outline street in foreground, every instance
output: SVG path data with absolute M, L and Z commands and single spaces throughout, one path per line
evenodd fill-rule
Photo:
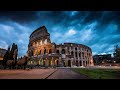
M 29 70 L 0 70 L 0 79 L 87 79 L 88 77 L 75 72 L 70 69 L 31 69 Z
M 54 68 L 44 69 L 33 69 L 19 70 L 21 69 L 17 70 L 0 70 L 0 79 L 120 79 L 120 67 L 114 66 L 116 67 L 101 67 L 103 66 L 99 67 L 95 67 L 95 66 L 93 67 L 86 67 L 88 68 L 82 67 L 66 68 L 60 68 L 52 69 Z

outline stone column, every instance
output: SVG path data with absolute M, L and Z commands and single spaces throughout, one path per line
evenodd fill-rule
M 49 64 L 48 59 L 46 59 L 46 63 L 45 63 L 47 67 Z
M 76 66 L 76 62 L 75 51 L 75 47 L 73 47 L 73 51 L 74 57 L 74 63 Z
M 85 67 L 86 65 L 86 59 L 85 61 Z
M 71 55 L 71 47 L 69 47 L 69 55 Z
M 72 62 L 72 58 L 71 61 L 71 68 L 73 66 Z
M 89 62 L 89 67 L 90 65 L 90 57 L 88 58 Z
M 52 65 L 51 65 L 53 68 L 54 64 L 54 58 L 52 56 Z
M 79 48 L 77 46 L 77 54 L 78 62 L 78 66 L 80 66 L 80 62 L 79 64 L 80 60 L 79 53 Z
M 59 48 L 59 54 L 61 54 L 61 48 Z
M 68 54 L 68 51 L 66 46 L 65 49 L 65 55 Z
M 82 66 L 85 66 L 83 64 L 83 60 L 80 62 L 82 62 Z

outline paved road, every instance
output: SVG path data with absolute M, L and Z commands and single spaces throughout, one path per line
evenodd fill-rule
M 46 79 L 90 79 L 86 76 L 81 74 L 79 74 L 75 72 L 70 69 L 59 69 L 56 71 Z
M 28 70 L 0 70 L 0 79 L 87 79 L 87 77 L 83 75 L 81 75 L 72 71 L 73 70 L 67 69 L 32 69 Z

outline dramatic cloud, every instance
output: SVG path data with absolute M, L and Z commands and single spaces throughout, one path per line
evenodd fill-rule
M 17 44 L 18 44 L 19 52 L 19 56 L 22 56 L 26 54 L 28 48 L 29 38 L 30 34 L 36 29 L 43 25 L 45 25 L 48 30 L 48 31 L 50 34 L 51 41 L 56 43 L 57 44 L 68 42 L 84 44 L 92 48 L 93 54 L 93 55 L 96 54 L 111 53 L 111 55 L 114 51 L 114 45 L 118 44 L 119 46 L 120 44 L 120 12 L 118 11 L 5 11 L 1 11 L 0 14 L 0 48 L 8 48 L 8 46 L 12 45 L 13 42 Z

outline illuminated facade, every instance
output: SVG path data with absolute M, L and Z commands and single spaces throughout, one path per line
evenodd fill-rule
M 93 64 L 92 52 L 91 48 L 90 48 L 87 46 L 80 44 L 71 43 L 67 43 L 56 45 L 55 43 L 51 43 L 50 36 L 50 35 L 47 30 L 45 26 L 43 26 L 39 28 L 33 32 L 32 33 L 30 36 L 30 37 L 28 48 L 28 52 L 27 50 L 28 57 L 31 59 L 28 61 L 28 65 L 34 65 L 47 66 L 51 67 L 49 66 L 62 66 L 66 67 L 79 66 L 92 66 Z
M 0 64 L 1 64 L 4 56 L 7 50 L 2 48 L 0 48 Z

